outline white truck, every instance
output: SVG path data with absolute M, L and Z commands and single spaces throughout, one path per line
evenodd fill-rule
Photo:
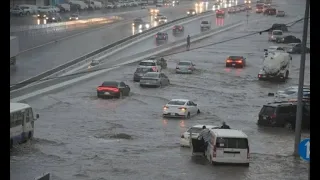
M 10 66 L 13 65 L 17 64 L 16 63 L 16 56 L 18 55 L 19 51 L 19 44 L 18 37 L 14 36 L 10 36 Z
M 279 51 L 274 51 L 276 52 L 269 52 L 267 57 L 264 58 L 263 65 L 260 71 L 259 70 L 258 79 L 261 80 L 279 80 L 283 82 L 289 77 L 289 75 L 291 67 L 291 63 L 292 57 L 288 53 Z

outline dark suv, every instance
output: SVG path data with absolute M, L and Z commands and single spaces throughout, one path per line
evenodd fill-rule
M 296 117 L 297 103 L 295 102 L 276 102 L 272 103 L 268 103 L 268 104 L 263 106 L 259 114 L 259 118 L 257 123 L 260 127 L 261 126 L 284 127 L 288 129 L 295 129 Z M 308 102 L 303 102 L 303 109 L 302 128 L 305 129 L 309 129 L 310 127 L 310 103 Z

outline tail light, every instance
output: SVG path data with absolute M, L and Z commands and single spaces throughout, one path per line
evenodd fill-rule
M 154 72 L 158 69 L 154 66 L 153 65 L 152 69 Z
M 173 27 L 173 30 L 177 29 L 175 28 L 177 27 Z
M 182 111 L 186 111 L 187 109 L 183 107 L 179 107 L 181 108 L 177 108 L 180 109 Z
M 192 69 L 191 65 L 188 69 L 188 70 L 192 70 Z
M 163 109 L 166 110 L 170 108 L 168 106 L 164 106 Z
M 119 89 L 114 87 L 104 87 L 100 86 L 96 89 L 99 91 L 104 91 L 102 90 L 108 91 L 119 92 Z
M 230 59 L 226 60 L 227 63 L 231 63 L 232 61 L 233 60 L 228 60 Z
M 154 36 L 157 38 L 158 36 L 159 35 Z
M 216 146 L 214 144 L 213 149 L 213 157 L 216 157 Z
M 178 28 L 181 30 L 182 28 L 183 27 Z
M 275 119 L 276 118 L 276 114 L 272 114 L 270 117 L 271 119 Z
M 181 138 L 184 138 L 184 135 L 182 133 Z
M 261 74 L 259 74 L 258 76 L 260 79 L 261 75 Z
M 250 156 L 250 149 L 248 145 L 247 153 L 247 157 L 249 160 Z
M 238 60 L 235 62 L 239 63 L 242 63 L 242 60 Z

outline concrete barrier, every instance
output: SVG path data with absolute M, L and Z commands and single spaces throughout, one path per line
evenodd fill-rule
M 37 96 L 43 94 L 58 90 L 58 89 L 65 88 L 72 85 L 89 79 L 107 72 L 121 67 L 121 66 L 137 62 L 142 60 L 145 58 L 161 53 L 168 51 L 174 48 L 182 47 L 186 45 L 184 41 L 182 42 L 173 43 L 160 50 L 156 51 L 152 50 L 154 51 L 152 53 L 148 53 L 139 57 L 134 58 L 125 62 L 106 69 L 97 70 L 91 73 L 86 74 L 80 77 L 75 78 L 46 88 L 34 91 L 31 93 L 27 94 L 17 97 L 12 98 L 10 102 L 17 102 L 29 99 Z M 216 34 L 235 28 L 244 24 L 242 21 L 241 22 L 235 23 L 228 26 L 209 31 L 191 39 L 191 42 L 196 42 Z

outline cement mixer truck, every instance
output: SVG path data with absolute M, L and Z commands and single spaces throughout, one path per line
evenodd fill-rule
M 268 53 L 268 56 L 264 58 L 262 67 L 259 72 L 258 77 L 259 80 L 278 80 L 282 82 L 284 82 L 288 79 L 291 67 L 292 56 L 288 54 L 289 53 L 278 51 L 274 52 L 272 52 Z

